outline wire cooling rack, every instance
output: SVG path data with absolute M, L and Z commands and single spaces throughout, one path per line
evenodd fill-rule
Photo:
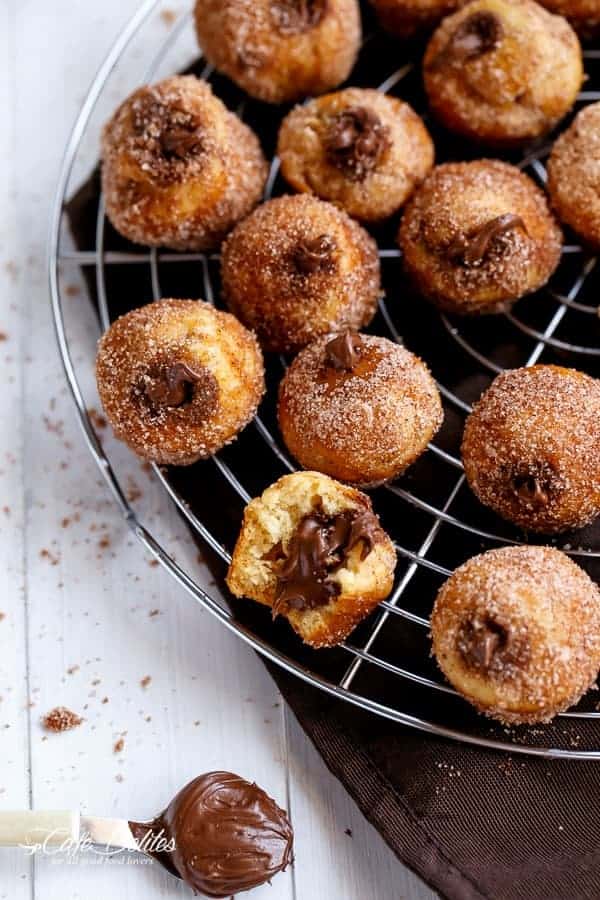
M 399 564 L 394 591 L 339 649 L 315 651 L 303 646 L 284 623 L 271 623 L 268 612 L 252 603 L 208 594 L 143 524 L 132 507 L 90 419 L 71 352 L 63 284 L 65 266 L 82 267 L 98 308 L 101 327 L 129 308 L 163 296 L 199 296 L 219 304 L 218 255 L 151 251 L 125 243 L 108 225 L 97 180 L 87 184 L 84 219 L 89 232 L 90 215 L 96 222 L 91 244 L 72 247 L 69 238 L 79 158 L 102 106 L 114 106 L 110 80 L 161 7 L 160 0 L 146 0 L 115 42 L 91 86 L 67 145 L 53 209 L 48 257 L 51 298 L 59 350 L 87 444 L 131 530 L 180 585 L 230 629 L 268 659 L 329 694 L 403 725 L 481 746 L 546 757 L 600 760 L 600 695 L 592 690 L 577 708 L 562 715 L 550 726 L 506 729 L 479 717 L 443 680 L 429 655 L 429 614 L 436 591 L 453 569 L 475 553 L 504 544 L 523 542 L 528 538 L 481 507 L 467 489 L 458 452 L 464 419 L 474 401 L 495 375 L 507 368 L 544 361 L 573 366 L 600 375 L 600 327 L 596 262 L 568 235 L 560 267 L 548 287 L 502 316 L 460 321 L 437 313 L 411 294 L 402 277 L 401 262 L 391 226 L 376 229 L 386 293 L 371 330 L 403 342 L 427 360 L 439 384 L 446 411 L 445 427 L 423 457 L 402 479 L 372 493 L 375 505 L 398 550 Z M 196 535 L 223 565 L 227 564 L 245 503 L 293 466 L 281 443 L 275 420 L 276 387 L 287 361 L 278 358 L 267 361 L 269 392 L 256 420 L 233 445 L 211 460 L 187 469 L 153 469 L 166 491 Z M 351 82 L 399 95 L 425 113 L 416 48 L 404 48 L 381 33 L 366 13 L 365 41 Z M 210 81 L 218 94 L 258 131 L 268 152 L 273 150 L 280 112 L 249 100 L 200 60 L 189 68 Z M 600 581 L 600 526 L 553 541 Z M 189 40 L 192 25 L 190 13 L 177 20 L 137 83 L 157 79 L 180 43 Z M 510 159 L 542 185 L 546 179 L 544 161 L 550 145 L 545 141 Z M 593 85 L 600 82 L 600 50 L 584 51 L 588 79 L 577 105 L 600 98 Z M 440 159 L 466 158 L 474 153 L 430 123 Z M 265 196 L 286 191 L 273 158 Z

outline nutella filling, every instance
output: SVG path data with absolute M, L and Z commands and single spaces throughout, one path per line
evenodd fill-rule
M 327 0 L 271 0 L 271 15 L 276 28 L 281 34 L 290 36 L 303 33 L 316 27 L 324 17 L 327 7 Z
M 170 871 L 181 878 L 194 890 L 211 897 L 223 898 L 254 888 L 270 880 L 290 863 L 292 854 L 293 832 L 286 813 L 258 786 L 228 772 L 212 772 L 195 779 L 180 792 L 162 814 L 149 824 L 130 822 L 131 832 L 142 849 L 151 854 Z M 156 846 L 167 849 L 153 850 Z
M 190 424 L 203 421 L 215 413 L 218 407 L 219 387 L 215 377 L 209 369 L 202 365 L 192 366 L 182 360 L 171 363 L 155 364 L 146 370 L 132 392 L 132 399 L 143 406 L 152 417 L 157 417 L 166 411 L 173 409 L 185 408 L 189 410 Z
M 517 666 L 523 667 L 527 664 L 530 653 L 529 641 L 526 634 L 517 635 L 511 627 L 500 622 L 488 614 L 482 618 L 476 617 L 463 623 L 457 639 L 457 648 L 463 660 L 467 666 L 484 674 L 509 674 L 509 668 Z
M 503 36 L 503 28 L 500 19 L 493 13 L 489 11 L 478 11 L 467 17 L 456 29 L 441 52 L 430 63 L 430 68 L 436 68 L 448 63 L 462 63 L 476 59 L 496 49 L 501 43 Z
M 460 263 L 467 267 L 476 267 L 481 265 L 489 255 L 492 250 L 501 246 L 502 238 L 519 228 L 527 235 L 527 231 L 524 221 L 520 216 L 512 214 L 504 214 L 493 219 L 473 230 L 467 235 L 457 235 L 451 243 L 448 249 L 448 255 L 451 259 Z
M 201 130 L 191 125 L 188 127 L 175 127 L 164 132 L 161 136 L 160 141 L 163 154 L 167 159 L 176 158 L 182 160 L 191 154 L 198 153 L 202 148 Z
M 297 244 L 292 253 L 293 264 L 297 272 L 302 275 L 309 275 L 319 272 L 330 272 L 334 270 L 335 266 L 334 254 L 337 247 L 336 240 L 328 235 L 324 234 L 314 238 L 303 240 Z
M 389 130 L 374 112 L 364 107 L 353 107 L 331 117 L 324 138 L 324 145 L 328 161 L 352 180 L 362 181 L 376 168 L 381 158 L 390 145 Z
M 541 507 L 547 505 L 549 501 L 549 493 L 548 486 L 543 481 L 541 477 L 532 475 L 518 475 L 513 478 L 512 485 L 513 491 L 516 497 L 530 504 Z
M 348 330 L 338 335 L 328 342 L 325 347 L 325 364 L 337 370 L 342 371 L 352 372 L 360 360 L 363 345 L 360 335 L 352 332 Z
M 132 115 L 132 127 L 140 149 L 150 151 L 167 162 L 176 163 L 202 151 L 202 130 L 196 117 L 183 109 L 170 106 L 149 95 L 137 102 Z
M 289 542 L 287 553 L 280 546 L 277 553 L 284 558 L 276 565 L 277 591 L 272 610 L 273 618 L 289 609 L 307 610 L 325 605 L 339 594 L 339 584 L 328 579 L 330 575 L 343 565 L 353 548 L 362 543 L 361 559 L 365 559 L 381 537 L 381 530 L 377 518 L 370 510 L 351 509 L 332 517 L 318 511 L 304 517 L 297 526 Z

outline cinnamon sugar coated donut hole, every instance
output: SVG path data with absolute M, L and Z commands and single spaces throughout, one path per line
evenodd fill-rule
M 553 147 L 547 164 L 548 188 L 553 205 L 560 219 L 571 227 L 585 242 L 595 249 L 600 248 L 600 102 L 585 107 L 578 113 L 570 127 L 559 136 Z
M 262 356 L 255 338 L 231 315 L 214 309 L 210 304 L 200 301 L 166 299 L 134 310 L 117 319 L 100 340 L 96 364 L 98 390 L 104 411 L 116 435 L 142 458 L 160 464 L 186 465 L 214 454 L 233 439 L 253 417 L 264 392 L 264 373 Z
M 416 33 L 432 29 L 447 15 L 453 12 L 459 7 L 464 4 L 465 0 L 370 0 L 371 4 L 375 9 L 378 17 L 384 28 L 393 34 L 401 38 L 410 37 Z
M 428 45 L 424 59 L 425 86 L 431 108 L 438 119 L 449 129 L 470 138 L 494 145 L 519 145 L 546 133 L 570 110 L 583 81 L 582 52 L 577 36 L 565 19 L 550 13 L 532 0 L 474 0 L 441 22 Z
M 523 529 L 549 534 L 584 527 L 600 513 L 600 381 L 578 371 L 551 365 L 538 365 L 507 371 L 498 376 L 476 405 L 466 422 L 462 446 L 462 456 L 468 483 L 481 502 Z
M 272 103 L 290 102 L 309 95 L 320 94 L 335 87 L 347 78 L 355 62 L 361 42 L 361 22 L 357 0 L 196 0 L 195 19 L 199 43 L 207 60 L 253 97 Z
M 377 221 L 388 217 L 399 209 L 432 167 L 434 159 L 433 143 L 421 119 L 406 102 L 370 89 L 350 88 L 313 100 L 292 110 L 283 121 L 278 138 L 278 153 L 283 177 L 298 191 L 313 193 L 342 207 L 352 216 L 367 221 Z
M 179 250 L 204 250 L 216 247 L 231 228 L 256 205 L 261 196 L 267 176 L 267 164 L 255 134 L 213 94 L 210 85 L 192 76 L 174 76 L 154 85 L 140 88 L 122 103 L 104 129 L 102 141 L 102 183 L 108 217 L 117 231 L 133 242 L 150 246 L 163 246 Z
M 592 37 L 597 36 L 600 30 L 600 3 L 596 0 L 542 0 L 542 5 L 555 14 L 561 15 L 568 19 L 575 30 L 584 37 Z
M 304 642 L 316 648 L 337 645 L 392 591 L 396 555 L 392 542 L 381 526 L 367 495 L 317 472 L 298 472 L 281 478 L 248 504 L 227 577 L 227 583 L 233 595 L 254 600 L 271 608 L 273 617 L 284 616 Z
M 235 229 L 224 244 L 222 254 L 222 281 L 224 297 L 231 311 L 256 333 L 264 350 L 279 352 L 296 351 L 321 334 L 348 328 L 356 330 L 369 323 L 374 315 L 380 291 L 380 270 L 377 246 L 371 237 L 345 213 L 332 205 L 307 195 L 279 197 L 262 205 Z
M 563 553 L 553 548 L 534 546 L 517 546 L 493 550 L 475 557 L 457 569 L 442 587 L 435 602 L 431 622 L 433 652 L 441 669 L 454 688 L 481 712 L 508 724 L 545 722 L 576 703 L 595 681 L 600 664 L 600 591 L 587 574 Z
M 342 481 L 362 486 L 373 486 L 394 478 L 401 473 L 421 455 L 443 421 L 443 412 L 438 390 L 425 364 L 403 347 L 382 337 L 345 332 L 320 338 L 300 352 L 288 369 L 280 387 L 278 413 L 279 423 L 287 448 L 304 468 L 319 470 Z
M 562 234 L 543 193 L 530 178 L 509 164 L 495 160 L 480 160 L 466 163 L 450 163 L 438 166 L 417 191 L 405 209 L 398 237 L 403 256 L 405 269 L 418 292 L 444 310 L 460 314 L 493 313 L 507 309 L 517 299 L 539 289 L 546 283 L 560 261 Z

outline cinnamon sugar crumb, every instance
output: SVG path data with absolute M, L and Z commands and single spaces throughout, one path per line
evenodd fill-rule
M 94 428 L 98 430 L 102 430 L 106 428 L 108 424 L 107 419 L 94 407 L 92 407 L 87 409 L 88 416 Z
M 151 676 L 147 675 L 145 677 L 141 679 L 140 684 L 143 689 L 144 689 L 148 688 L 152 681 L 152 680 Z
M 125 742 L 124 737 L 120 737 L 114 745 L 113 750 L 114 754 L 118 754 L 123 752 L 125 746 Z
M 68 731 L 80 726 L 84 720 L 78 715 L 65 707 L 60 706 L 53 709 L 42 718 L 42 726 L 48 731 L 58 733 Z
M 52 552 L 46 548 L 43 548 L 40 552 L 40 558 L 48 561 L 53 566 L 57 566 L 60 561 L 60 557 Z
M 170 9 L 161 10 L 160 17 L 163 23 L 168 27 L 173 25 L 177 18 L 177 14 L 174 10 Z

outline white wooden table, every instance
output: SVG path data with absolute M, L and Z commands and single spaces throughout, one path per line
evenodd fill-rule
M 26 0 L 1 0 L 0 5 L 0 109 L 0 355 L 3 375 L 0 396 L 0 612 L 0 808 L 78 808 L 99 815 L 149 818 L 190 778 L 212 768 L 228 768 L 255 780 L 290 810 L 296 833 L 296 866 L 251 896 L 273 900 L 432 899 L 433 894 L 401 866 L 326 769 L 292 717 L 257 657 L 181 591 L 144 556 L 120 519 L 83 444 L 54 345 L 46 284 L 45 251 L 48 212 L 64 142 L 93 74 L 114 37 L 136 7 L 138 0 Z M 191 896 L 187 890 L 153 866 L 125 865 L 123 858 L 93 866 L 89 859 L 26 858 L 20 851 L 0 851 L 0 899 L 97 900 Z M 146 518 L 167 525 L 182 557 L 194 552 L 186 532 L 159 489 L 126 451 L 117 449 Z M 82 320 L 76 355 L 90 359 L 95 334 L 79 273 L 73 269 L 67 301 Z M 86 717 L 82 728 L 60 735 L 46 735 L 40 726 L 40 716 L 61 703 Z M 119 736 L 124 736 L 123 752 L 113 752 Z M 156 18 L 155 30 L 166 29 L 165 20 Z M 140 683 L 148 674 L 153 681 L 145 688 Z

